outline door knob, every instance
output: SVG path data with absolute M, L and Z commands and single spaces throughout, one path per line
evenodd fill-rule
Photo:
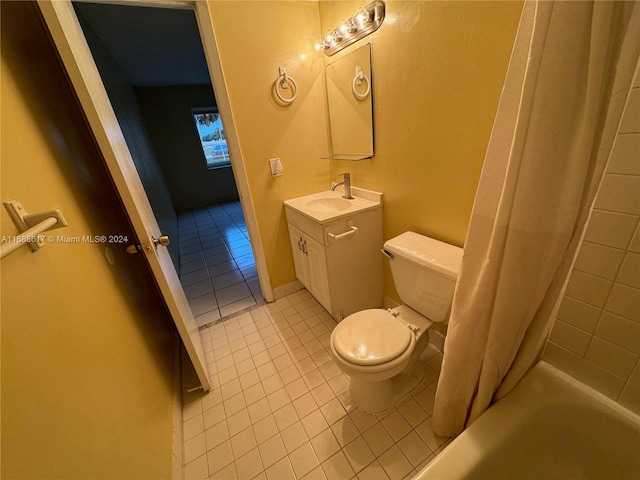
M 170 244 L 170 240 L 169 236 L 165 235 L 161 235 L 160 237 L 156 238 L 152 236 L 152 240 L 155 246 L 155 247 L 162 246 L 167 246 Z

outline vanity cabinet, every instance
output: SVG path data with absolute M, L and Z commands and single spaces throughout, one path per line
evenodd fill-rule
M 380 251 L 382 247 L 382 206 L 319 222 L 314 220 L 284 203 L 296 276 L 301 283 L 337 321 L 357 311 L 369 308 L 377 308 L 383 305 L 383 284 L 382 275 L 383 257 Z
M 330 310 L 330 294 L 325 247 L 320 243 L 291 224 L 288 224 L 291 245 L 296 276 L 305 288 L 328 310 Z

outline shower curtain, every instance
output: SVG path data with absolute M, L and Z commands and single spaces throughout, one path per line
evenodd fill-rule
M 505 395 L 537 360 L 553 323 L 558 299 L 566 281 L 608 158 L 631 84 L 640 49 L 640 6 L 635 2 L 615 2 L 526 1 L 486 157 L 470 221 L 444 349 L 444 358 L 436 395 L 433 418 L 433 431 L 442 436 L 457 435 L 487 409 L 491 403 Z

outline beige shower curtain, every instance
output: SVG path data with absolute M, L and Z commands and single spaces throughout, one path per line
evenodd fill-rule
M 633 2 L 526 1 L 474 204 L 445 344 L 443 365 L 437 390 L 433 418 L 434 432 L 445 437 L 458 434 L 517 383 L 537 359 L 552 325 L 557 301 L 563 288 L 609 155 L 640 52 L 640 6 Z

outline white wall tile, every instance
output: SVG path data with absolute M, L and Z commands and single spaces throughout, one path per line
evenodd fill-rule
M 591 215 L 584 240 L 616 248 L 626 249 L 638 223 L 638 216 L 623 214 L 614 212 L 610 212 L 594 209 Z
M 640 387 L 640 362 L 636 364 L 636 365 L 633 372 L 632 373 L 629 378 L 629 382 L 639 387 Z
M 605 174 L 594 207 L 598 209 L 603 210 L 634 215 L 640 214 L 640 176 L 630 175 Z
M 640 353 L 640 324 L 608 312 L 604 312 L 598 324 L 595 334 L 598 337 L 620 347 L 635 353 Z
M 619 129 L 619 133 L 636 133 L 640 132 L 640 89 L 634 88 L 631 93 L 628 99 Z
M 615 277 L 625 256 L 625 251 L 621 249 L 617 249 L 601 245 L 588 242 L 583 242 L 580 248 L 580 251 L 575 263 L 574 268 L 580 271 L 608 279 L 612 281 Z
M 582 360 L 576 373 L 571 375 L 575 378 L 610 398 L 616 400 L 622 391 L 625 383 L 623 379 L 600 367 L 586 360 Z
M 613 344 L 603 340 L 597 337 L 593 337 L 585 356 L 586 359 L 614 374 L 622 378 L 627 378 L 632 372 L 635 365 L 638 360 L 638 355 L 623 349 Z
M 579 356 L 574 354 L 550 341 L 547 341 L 543 355 L 543 359 L 557 368 L 570 375 L 576 378 L 580 368 L 582 360 Z
M 640 387 L 635 386 L 627 382 L 618 400 L 621 405 L 640 415 Z
M 551 341 L 568 350 L 580 356 L 584 355 L 591 339 L 592 335 L 576 328 L 564 322 L 557 320 L 555 323 L 550 336 Z
M 640 224 L 637 224 L 637 227 L 634 235 L 629 245 L 628 250 L 632 252 L 639 253 L 640 253 Z
M 636 133 L 628 134 L 618 135 L 615 142 L 607 168 L 607 173 L 634 175 L 640 175 L 640 134 Z
M 628 252 L 625 257 L 617 277 L 617 282 L 640 289 L 640 254 L 631 252 Z
M 599 308 L 581 301 L 565 296 L 562 301 L 557 316 L 557 318 L 562 320 L 584 331 L 590 332 L 592 333 L 595 329 L 602 310 Z
M 597 307 L 603 307 L 607 300 L 607 295 L 611 287 L 611 281 L 598 277 L 574 270 L 571 275 L 566 291 L 566 295 Z
M 615 283 L 612 289 L 606 304 L 605 309 L 606 310 L 640 323 L 640 290 L 617 283 Z

